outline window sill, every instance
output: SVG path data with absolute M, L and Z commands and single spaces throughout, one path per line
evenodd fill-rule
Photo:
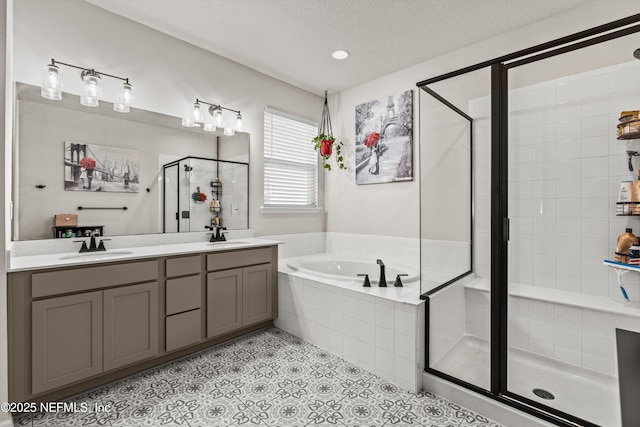
M 300 207 L 266 207 L 262 206 L 260 209 L 261 214 L 320 214 L 325 210 L 321 207 L 314 208 Z

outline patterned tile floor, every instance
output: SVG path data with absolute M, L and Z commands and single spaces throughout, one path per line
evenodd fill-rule
M 13 423 L 17 426 L 234 426 L 427 426 L 501 427 L 485 417 L 430 393 L 410 393 L 358 367 L 276 328 L 269 328 L 211 348 L 67 400 L 85 411 L 36 413 L 16 416 Z

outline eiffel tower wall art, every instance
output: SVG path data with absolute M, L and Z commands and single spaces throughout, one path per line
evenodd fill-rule
M 399 94 L 383 97 L 355 106 L 355 154 L 356 184 L 371 184 L 413 180 L 413 90 L 408 90 Z

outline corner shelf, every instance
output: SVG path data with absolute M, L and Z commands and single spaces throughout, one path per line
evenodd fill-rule
M 617 126 L 618 134 L 617 139 L 619 140 L 640 139 L 640 119 L 633 119 L 618 124 Z
M 604 259 L 603 264 L 615 269 L 617 269 L 629 271 L 634 271 L 640 273 L 640 265 L 638 265 L 638 266 L 619 262 L 610 260 L 605 260 Z
M 640 202 L 631 201 L 629 202 L 616 202 L 616 216 L 640 216 Z

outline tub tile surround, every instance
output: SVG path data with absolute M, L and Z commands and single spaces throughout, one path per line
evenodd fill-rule
M 67 400 L 90 408 L 85 412 L 58 412 L 27 414 L 14 417 L 15 426 L 123 425 L 216 426 L 254 425 L 294 426 L 317 425 L 352 426 L 358 425 L 379 426 L 387 425 L 501 427 L 486 417 L 430 393 L 410 393 L 343 359 L 276 328 L 268 328 L 141 373 Z M 103 412 L 95 411 L 96 404 L 111 409 Z
M 421 373 L 424 367 L 424 310 L 423 301 L 419 299 L 420 292 L 418 283 L 400 288 L 363 288 L 359 285 L 327 279 L 325 280 L 289 269 L 286 265 L 286 258 L 322 253 L 339 256 L 371 259 L 372 263 L 381 258 L 385 262 L 417 267 L 419 263 L 419 239 L 327 232 L 290 235 L 264 236 L 283 242 L 280 253 L 282 257 L 279 267 L 279 316 L 274 323 L 280 328 L 313 344 L 325 349 L 410 391 L 419 391 L 422 386 Z
M 405 389 L 416 392 L 421 389 L 421 373 L 424 367 L 424 349 L 422 344 L 424 333 L 424 307 L 419 299 L 412 304 L 370 295 L 280 271 L 279 276 L 279 316 L 274 323 L 278 327 L 376 374 Z

